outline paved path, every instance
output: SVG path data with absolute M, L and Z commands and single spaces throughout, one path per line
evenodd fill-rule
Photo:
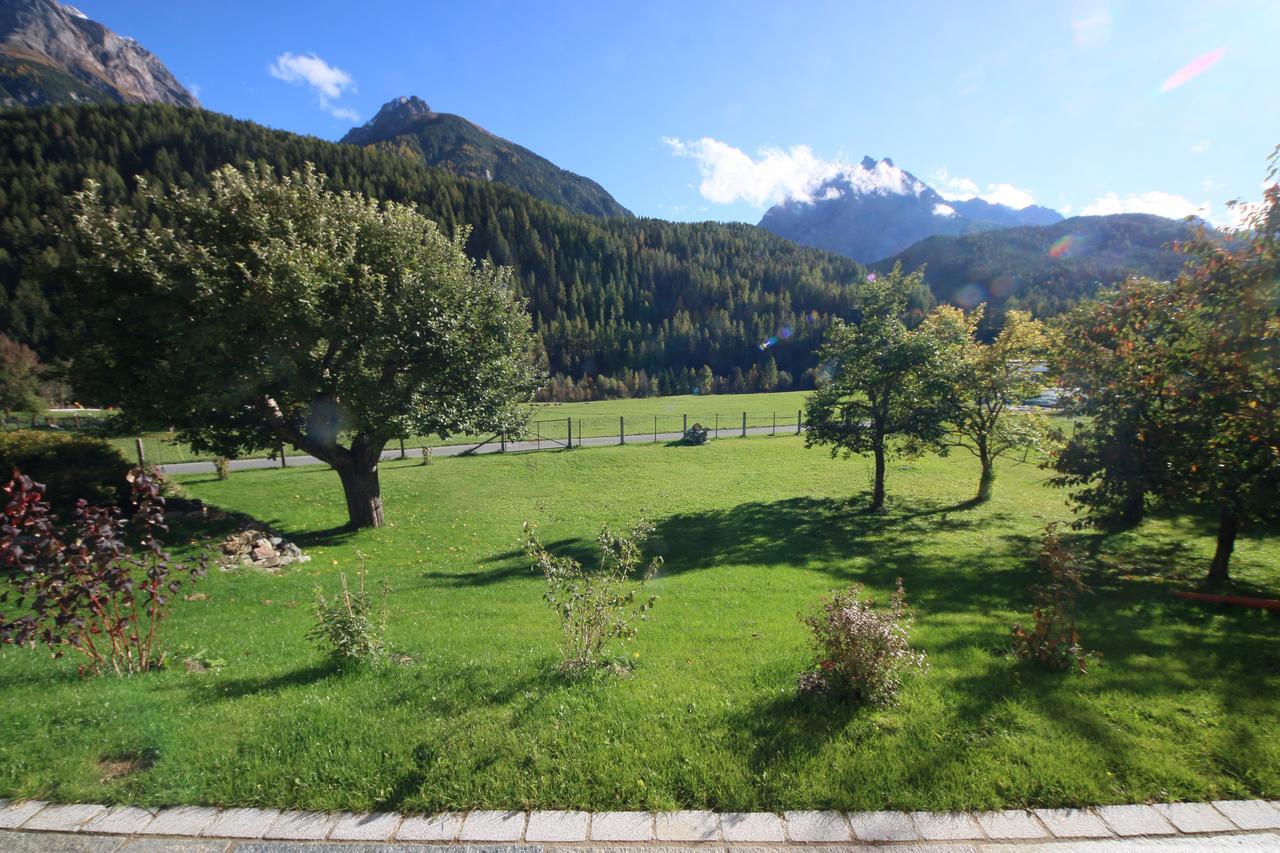
M 500 442 L 489 442 L 482 445 L 446 445 L 432 447 L 432 458 L 463 455 L 467 453 L 485 454 L 503 452 Z M 543 450 L 562 450 L 564 446 L 549 439 L 538 441 L 515 441 L 506 443 L 506 452 L 529 452 Z M 214 473 L 215 469 L 213 462 L 172 463 L 159 466 L 168 474 Z M 278 459 L 253 458 L 232 460 L 229 467 L 233 470 L 272 468 L 281 467 Z M 574 448 L 619 445 L 618 435 L 603 437 L 574 438 Z M 287 465 L 312 465 L 325 463 L 309 455 L 287 455 Z M 651 444 L 655 442 L 655 434 L 627 435 L 626 444 Z M 668 442 L 682 439 L 683 434 L 679 432 L 657 433 L 657 442 Z M 745 434 L 753 436 L 774 434 L 773 427 L 748 427 Z M 722 427 L 720 440 L 742 436 L 742 429 Z M 401 458 L 398 447 L 382 452 L 382 460 L 387 461 Z M 422 448 L 406 448 L 406 458 L 422 458 Z M 776 431 L 778 435 L 795 435 L 795 425 L 789 427 L 779 427 Z
M 1112 806 L 1078 810 L 1046 809 L 985 812 L 799 812 L 773 813 L 533 811 L 529 812 L 478 811 L 422 815 L 297 812 L 250 808 L 177 807 L 153 811 L 129 806 L 67 805 L 0 801 L 0 850 L 12 853 L 27 851 L 81 851 L 103 853 L 180 850 L 192 853 L 270 853 L 302 849 L 359 852 L 437 849 L 451 853 L 526 853 L 622 850 L 655 853 L 694 848 L 712 853 L 731 853 L 749 847 L 764 851 L 829 851 L 835 853 L 888 849 L 956 853 L 1133 853 L 1144 851 L 1280 851 L 1280 802 L 1256 800 L 1205 803 Z

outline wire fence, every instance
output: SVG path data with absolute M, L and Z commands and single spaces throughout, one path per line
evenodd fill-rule
M 681 439 L 689 428 L 698 424 L 707 430 L 709 439 L 765 434 L 798 434 L 802 428 L 802 411 L 731 411 L 705 412 L 577 416 L 534 419 L 517 435 L 458 435 L 443 441 L 437 436 L 411 436 L 389 444 L 388 453 L 393 457 L 400 453 L 417 455 L 423 448 L 460 445 L 481 449 L 545 450 L 581 446 L 584 441 L 592 445 L 670 441 Z M 101 436 L 129 459 L 159 465 L 212 461 L 215 455 L 197 452 L 171 432 L 160 431 L 137 435 L 113 434 L 110 419 L 89 415 L 53 414 L 49 415 L 11 415 L 0 420 L 0 427 L 6 430 L 35 429 Z M 282 447 L 263 455 L 280 458 Z
M 797 409 L 793 412 L 770 412 L 702 413 L 695 417 L 685 413 L 551 418 L 531 421 L 520 433 L 498 434 L 486 437 L 472 436 L 451 441 L 447 444 L 469 444 L 472 450 L 524 450 L 542 450 L 611 443 L 624 444 L 667 442 L 682 439 L 691 427 L 700 426 L 706 430 L 709 439 L 754 435 L 798 434 L 803 430 L 803 412 Z M 401 443 L 402 453 L 428 446 L 442 446 L 438 443 L 407 439 Z

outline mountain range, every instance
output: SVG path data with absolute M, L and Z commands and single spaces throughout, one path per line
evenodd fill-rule
M 369 122 L 348 132 L 340 142 L 393 152 L 465 177 L 502 183 L 528 193 L 538 199 L 596 216 L 631 216 L 630 212 L 594 181 L 561 168 L 530 150 L 493 134 L 460 116 L 432 111 L 426 102 L 416 96 L 397 98 L 385 104 Z
M 1013 226 L 1048 225 L 1061 221 L 1062 215 L 1045 207 L 1031 206 L 1019 210 L 977 198 L 959 201 L 946 199 L 926 183 L 886 158 L 878 161 L 866 156 L 858 165 L 845 168 L 812 191 L 809 198 L 788 200 L 769 209 L 760 222 L 760 227 L 801 244 L 832 251 L 866 264 L 892 256 L 922 239 L 936 235 L 957 235 Z
M 742 224 L 674 223 L 634 217 L 601 186 L 457 115 L 434 112 L 420 97 L 397 97 L 337 143 L 273 130 L 205 111 L 154 55 L 55 0 L 0 0 L 0 105 L 41 107 L 0 111 L 0 328 L 55 360 L 75 347 L 74 330 L 66 327 L 59 286 L 74 262 L 65 197 L 93 177 L 112 202 L 139 204 L 134 179 L 200 185 L 222 163 L 262 162 L 284 172 L 313 162 L 334 187 L 413 204 L 451 233 L 470 226 L 469 255 L 512 267 L 529 303 L 555 399 L 714 390 L 759 390 L 812 385 L 815 347 L 832 318 L 855 316 L 860 284 L 870 270 L 925 267 L 928 289 L 912 295 L 912 311 L 918 315 L 937 300 L 973 307 L 987 301 L 986 328 L 995 328 L 1005 307 L 1025 308 L 1044 318 L 1060 312 L 1100 287 L 1133 274 L 1172 277 L 1183 261 L 1171 245 L 1189 236 L 1191 225 L 1142 214 L 1064 219 L 1056 211 L 1034 206 L 1017 209 L 979 199 L 948 199 L 886 157 L 842 168 L 808 195 L 770 208 L 758 227 Z
M 169 71 L 160 60 L 134 40 L 120 36 L 73 7 L 53 0 L 3 0 L 0 4 L 0 106 L 39 106 L 58 103 L 97 102 L 158 102 L 198 108 L 199 102 Z

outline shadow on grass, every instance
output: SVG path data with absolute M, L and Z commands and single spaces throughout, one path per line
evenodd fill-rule
M 286 672 L 259 677 L 233 678 L 224 678 L 203 685 L 197 681 L 192 684 L 200 688 L 198 695 L 205 701 L 221 701 L 274 693 L 292 688 L 306 686 L 343 673 L 343 668 L 333 661 L 325 661 Z

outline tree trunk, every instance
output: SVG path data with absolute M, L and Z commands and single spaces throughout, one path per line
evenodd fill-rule
M 357 529 L 382 526 L 384 521 L 377 460 L 379 454 L 375 454 L 373 462 L 355 460 L 335 467 L 342 483 L 349 517 L 348 526 L 353 529 Z
M 1207 580 L 1208 584 L 1220 584 L 1229 580 L 1229 562 L 1237 535 L 1239 526 L 1239 518 L 1232 509 L 1223 509 L 1221 513 L 1215 554 L 1208 573 Z
M 1123 526 L 1128 527 L 1136 526 L 1143 520 L 1145 513 L 1145 493 L 1141 487 L 1132 486 L 1120 509 L 1119 519 Z
M 870 509 L 876 512 L 883 510 L 885 501 L 885 452 L 883 441 L 879 441 L 875 444 L 874 451 L 875 468 L 873 494 Z
M 992 496 L 995 474 L 993 460 L 984 454 L 980 457 L 981 467 L 980 481 L 976 501 L 979 502 L 987 502 Z

